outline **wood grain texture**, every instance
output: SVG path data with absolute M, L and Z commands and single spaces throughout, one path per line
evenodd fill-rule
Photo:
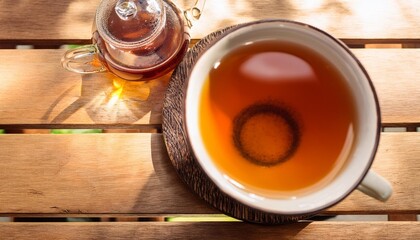
M 168 159 L 161 135 L 139 134 L 95 134 L 91 135 L 4 135 L 0 137 L 0 213 L 49 213 L 72 214 L 107 213 L 115 214 L 124 213 L 175 213 L 189 212 L 193 205 L 195 211 L 207 213 L 214 211 L 204 204 L 180 182 Z
M 20 239 L 24 240 L 41 239 L 136 239 L 140 238 L 143 239 L 418 239 L 420 236 L 420 222 L 354 222 L 350 223 L 340 222 L 319 222 L 290 224 L 286 226 L 261 226 L 242 223 L 140 223 L 124 223 L 119 222 L 115 223 L 0 223 L 0 232 L 2 235 L 2 239 Z
M 415 214 L 391 214 L 389 215 L 388 216 L 388 220 L 391 221 L 417 221 L 417 215 Z
M 0 18 L 2 21 L 0 37 L 0 41 L 8 43 L 23 43 L 27 44 L 36 43 L 86 43 L 90 41 L 92 24 L 94 17 L 96 8 L 101 0 L 92 0 L 88 1 L 82 0 L 66 0 L 62 1 L 42 0 L 34 2 L 27 0 L 21 0 L 17 1 L 11 0 L 2 0 L 0 4 Z
M 64 70 L 60 64 L 60 58 L 64 52 L 60 50 L 0 50 L 0 127 L 29 128 L 139 128 L 151 127 L 146 125 L 160 125 L 162 120 L 161 114 L 163 101 L 170 75 L 164 76 L 163 78 L 145 82 L 124 81 L 109 74 L 81 75 Z M 420 73 L 420 49 L 353 49 L 353 51 L 365 66 L 371 76 L 378 93 L 382 112 L 383 125 L 407 125 L 420 123 L 420 106 L 417 101 L 420 97 L 420 89 L 418 85 Z
M 187 187 L 177 175 L 167 155 L 161 134 L 113 134 L 64 135 L 0 135 L 0 215 L 33 214 L 84 215 L 95 215 L 108 214 L 112 215 L 131 214 L 136 215 L 149 214 L 162 215 L 218 213 L 216 209 L 211 208 Z M 387 203 L 381 203 L 356 191 L 339 204 L 325 211 L 326 214 L 352 214 L 357 213 L 370 214 L 407 213 L 420 214 L 420 186 L 414 183 L 420 182 L 420 158 L 420 133 L 383 133 L 373 169 L 389 180 L 393 185 L 394 193 Z
M 420 99 L 420 88 L 418 85 L 420 82 L 420 66 L 416 66 L 418 62 L 416 54 L 420 54 L 420 49 L 413 49 L 413 52 L 406 51 L 407 49 L 386 49 L 384 52 L 379 49 L 354 49 L 352 50 L 362 63 L 371 77 L 378 95 L 382 114 L 382 122 L 384 126 L 401 125 L 415 125 L 419 126 L 420 120 L 420 104 L 418 104 Z
M 232 25 L 265 18 L 281 18 L 305 22 L 332 33 L 336 37 L 341 38 L 353 43 L 362 43 L 371 40 L 375 42 L 402 42 L 411 43 L 420 42 L 420 16 L 417 12 L 420 7 L 420 3 L 416 0 L 356 1 L 305 1 L 301 0 L 295 1 L 277 1 L 263 0 L 259 1 L 245 0 L 220 0 L 216 1 L 207 1 L 204 12 L 200 20 L 194 27 L 192 31 L 192 38 L 201 38 L 213 31 Z M 88 43 L 91 36 L 91 26 L 99 0 L 64 0 L 60 1 L 46 0 L 40 0 L 35 2 L 27 0 L 3 0 L 0 4 L 0 18 L 2 22 L 0 34 L 0 42 L 9 43 Z M 195 0 L 173 0 L 183 9 L 192 6 Z
M 0 125 L 10 125 L 5 127 L 19 127 L 48 128 L 64 128 L 105 127 L 120 128 L 135 126 L 140 127 L 151 127 L 146 125 L 160 124 L 163 98 L 170 75 L 151 81 L 126 81 L 109 74 L 82 75 L 69 72 L 61 67 L 60 60 L 64 50 L 5 50 L 0 52 L 0 82 Z

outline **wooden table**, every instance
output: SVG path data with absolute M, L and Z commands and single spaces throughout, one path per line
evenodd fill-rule
M 338 205 L 324 211 L 320 216 L 341 215 L 387 215 L 390 221 L 310 221 L 282 226 L 263 226 L 237 222 L 188 222 L 167 222 L 161 220 L 171 216 L 216 215 L 220 213 L 203 202 L 182 183 L 170 163 L 161 133 L 161 115 L 164 96 L 170 76 L 147 82 L 126 82 L 106 74 L 83 76 L 65 71 L 59 64 L 64 50 L 54 49 L 62 44 L 89 44 L 91 23 L 98 0 L 67 0 L 57 1 L 1 0 L 0 5 L 0 106 L 0 127 L 10 132 L 25 129 L 106 129 L 103 134 L 39 134 L 39 130 L 24 130 L 33 134 L 0 134 L 0 216 L 18 218 L 23 222 L 0 222 L 0 238 L 42 239 L 79 238 L 85 239 L 116 238 L 240 238 L 277 239 L 359 238 L 378 239 L 391 238 L 420 239 L 420 222 L 416 221 L 416 215 L 420 213 L 420 133 L 415 131 L 420 125 L 420 13 L 420 2 L 415 0 L 359 1 L 270 1 L 232 0 L 208 1 L 204 14 L 191 35 L 196 40 L 215 30 L 234 24 L 264 18 L 283 18 L 307 22 L 329 32 L 349 45 L 365 66 L 372 78 L 379 95 L 384 127 L 404 127 L 408 132 L 382 132 L 380 148 L 372 168 L 391 181 L 395 192 L 388 202 L 381 203 L 356 191 Z M 95 218 L 101 222 L 30 222 L 24 217 L 55 218 Z M 177 0 L 181 7 L 191 6 L 194 0 Z M 34 45 L 36 49 L 11 49 L 18 45 Z M 381 48 L 386 44 L 392 48 Z

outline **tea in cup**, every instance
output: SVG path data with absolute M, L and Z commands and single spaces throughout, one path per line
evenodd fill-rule
M 373 85 L 367 73 L 359 61 L 343 43 L 324 32 L 306 24 L 283 20 L 265 20 L 242 25 L 225 34 L 199 57 L 189 76 L 185 104 L 186 128 L 191 147 L 199 164 L 212 181 L 225 193 L 247 206 L 270 213 L 290 215 L 314 213 L 331 206 L 342 200 L 356 188 L 371 196 L 383 201 L 389 198 L 392 192 L 390 183 L 370 169 L 379 141 L 381 125 L 379 104 Z

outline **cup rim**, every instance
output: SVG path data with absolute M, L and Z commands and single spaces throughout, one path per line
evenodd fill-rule
M 315 213 L 332 206 L 343 200 L 345 198 L 359 185 L 370 169 L 378 149 L 381 130 L 381 118 L 380 107 L 378 97 L 372 81 L 366 70 L 360 61 L 342 41 L 334 37 L 328 33 L 318 28 L 308 24 L 296 21 L 284 19 L 266 19 L 246 23 L 235 26 L 209 45 L 210 46 L 199 54 L 189 73 L 185 88 L 187 89 L 184 98 L 184 113 L 186 137 L 193 154 L 198 162 L 200 167 L 213 183 L 223 192 L 237 201 L 249 207 L 271 213 L 286 215 L 290 215 Z M 275 209 L 268 207 L 247 202 L 243 198 L 239 198 L 236 194 L 232 195 L 221 183 L 217 181 L 203 164 L 194 147 L 195 143 L 192 141 L 191 132 L 188 122 L 188 112 L 187 108 L 189 96 L 190 79 L 198 61 L 206 54 L 206 52 L 223 39 L 241 29 L 258 25 L 259 24 L 273 24 L 271 23 L 287 24 L 294 25 L 298 27 L 308 28 L 312 31 L 325 36 L 332 41 L 339 47 L 355 62 L 355 66 L 361 71 L 368 85 L 366 89 L 372 93 L 374 106 L 376 113 L 376 126 L 374 142 L 370 151 L 370 157 L 366 153 L 364 169 L 359 172 L 359 176 L 347 190 L 339 196 L 329 201 L 324 202 L 322 205 L 307 210 L 287 209 Z M 202 83 L 200 88 L 202 90 Z

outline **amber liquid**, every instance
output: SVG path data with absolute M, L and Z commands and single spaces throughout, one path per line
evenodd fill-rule
M 132 80 L 143 80 L 154 79 L 164 75 L 174 69 L 181 60 L 187 51 L 190 39 L 189 30 L 184 24 L 182 13 L 170 2 L 164 1 L 164 3 L 167 15 L 165 25 L 162 31 L 154 40 L 149 43 L 137 48 L 121 49 L 116 48 L 105 42 L 103 38 L 95 30 L 93 34 L 93 42 L 97 44 L 99 51 L 99 57 L 102 62 L 105 63 L 108 69 L 115 74 L 125 79 Z M 141 24 L 141 21 L 132 21 L 126 22 L 120 19 L 115 12 L 112 12 L 106 21 L 111 35 L 118 39 L 128 42 L 135 41 L 143 36 L 145 32 L 151 31 Z M 147 18 L 146 15 L 141 17 Z
M 355 140 L 356 114 L 353 99 L 344 78 L 331 63 L 309 48 L 288 42 L 272 41 L 261 41 L 237 48 L 222 59 L 211 71 L 202 91 L 200 103 L 200 129 L 205 146 L 218 168 L 237 185 L 247 189 L 251 189 L 260 194 L 277 194 L 281 196 L 295 196 L 307 192 L 328 182 L 346 161 Z

